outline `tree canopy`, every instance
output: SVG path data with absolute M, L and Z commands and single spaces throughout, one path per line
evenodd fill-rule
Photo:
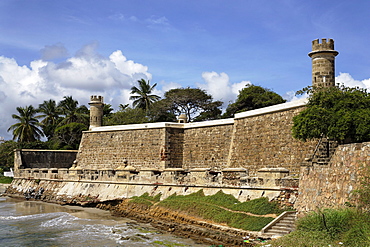
M 156 83 L 152 86 L 151 86 L 149 81 L 150 80 L 146 81 L 143 79 L 139 80 L 138 81 L 139 84 L 138 87 L 134 86 L 131 89 L 131 94 L 138 94 L 136 95 L 130 96 L 130 100 L 133 100 L 133 106 L 136 108 L 140 108 L 145 110 L 148 111 L 154 102 L 159 100 L 160 98 L 159 96 L 152 94 L 153 91 L 157 84 Z
M 218 101 L 214 101 L 211 95 L 207 94 L 205 90 L 202 90 L 198 88 L 191 88 L 182 88 L 172 89 L 166 92 L 164 101 L 168 111 L 178 117 L 181 113 L 186 114 L 188 121 L 199 121 L 216 119 L 220 118 L 221 112 L 220 108 L 224 102 Z
M 13 113 L 12 118 L 18 120 L 18 123 L 14 124 L 9 127 L 8 131 L 13 131 L 13 139 L 22 142 L 32 142 L 40 139 L 44 135 L 40 128 L 40 124 L 38 120 L 36 115 L 37 111 L 32 105 L 24 107 L 17 107 L 16 109 L 20 115 L 14 114 Z
M 61 148 L 66 149 L 74 149 L 78 146 L 83 130 L 88 130 L 89 120 L 89 111 L 87 107 L 83 105 L 79 106 L 78 101 L 72 98 L 72 96 L 66 96 L 57 104 L 53 99 L 46 100 L 36 109 L 31 105 L 29 106 L 16 108 L 19 114 L 13 114 L 12 117 L 18 121 L 7 129 L 13 132 L 13 139 L 17 141 L 17 148 L 35 148 L 40 147 L 44 148 L 59 149 Z M 105 114 L 109 114 L 113 110 L 108 104 L 104 109 Z M 39 140 L 44 136 L 48 139 L 45 143 Z
M 144 123 L 149 121 L 146 115 L 146 111 L 144 109 L 138 108 L 134 108 L 128 107 L 128 105 L 123 106 L 122 104 L 120 107 L 121 109 L 118 111 L 107 116 L 103 118 L 104 125 L 116 125 L 135 124 Z
M 282 103 L 287 102 L 280 95 L 274 92 L 269 89 L 264 88 L 260 86 L 252 85 L 246 85 L 246 87 L 239 91 L 236 101 L 228 106 L 225 113 L 224 113 L 223 117 L 233 117 L 235 113 L 261 108 Z
M 51 99 L 47 101 L 45 100 L 41 105 L 40 103 L 37 112 L 39 113 L 38 117 L 43 119 L 40 123 L 43 131 L 46 137 L 49 139 L 53 137 L 55 129 L 60 119 L 61 110 L 58 107 L 55 101 Z
M 316 138 L 320 138 L 322 135 L 342 143 L 370 141 L 370 95 L 365 89 L 345 87 L 341 86 L 322 88 L 305 88 L 302 92 L 309 92 L 308 103 L 306 109 L 293 118 L 293 124 L 292 131 L 293 137 L 304 141 Z
M 73 96 L 64 96 L 63 100 L 59 102 L 58 107 L 61 113 L 61 115 L 64 115 L 64 118 L 59 122 L 58 126 L 60 126 L 71 123 L 82 123 L 86 125 L 87 127 L 89 124 L 89 112 L 88 108 L 84 105 L 78 106 L 79 104 L 80 103 L 76 100 L 71 97 Z

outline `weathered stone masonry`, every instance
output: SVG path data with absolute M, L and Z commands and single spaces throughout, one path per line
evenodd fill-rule
M 348 202 L 352 204 L 357 202 L 352 198 L 352 192 L 357 189 L 361 188 L 361 179 L 364 175 L 369 176 L 368 169 L 370 166 L 370 143 L 366 142 L 367 143 L 355 143 L 342 145 L 338 146 L 328 165 L 313 164 L 308 166 L 303 166 L 300 179 L 299 197 L 295 207 L 301 212 L 315 210 L 319 208 L 335 207 L 339 207 L 344 205 Z
M 310 153 L 314 148 L 315 143 L 311 142 L 303 143 L 293 138 L 291 132 L 292 122 L 292 118 L 300 112 L 305 107 L 297 102 L 285 103 L 285 110 L 280 110 L 279 105 L 238 114 L 235 116 L 234 137 L 231 150 L 230 161 L 230 167 L 243 167 L 248 169 L 251 175 L 256 175 L 258 170 L 265 167 L 271 168 L 276 167 L 282 167 L 288 169 L 292 175 L 299 176 L 300 166 L 306 155 Z
M 198 168 L 208 168 L 214 171 L 230 168 L 242 168 L 249 172 L 249 176 L 256 176 L 259 170 L 263 168 L 285 168 L 295 175 L 299 175 L 300 165 L 308 153 L 312 152 L 315 143 L 303 143 L 293 139 L 291 135 L 292 117 L 304 108 L 305 101 L 297 101 L 238 114 L 234 119 L 217 120 L 200 123 L 166 123 L 144 124 L 125 126 L 96 127 L 84 133 L 77 159 L 78 165 L 86 169 L 100 169 L 105 168 L 116 169 L 121 166 L 129 165 L 138 170 L 145 169 L 161 170 L 171 168 L 193 169 Z

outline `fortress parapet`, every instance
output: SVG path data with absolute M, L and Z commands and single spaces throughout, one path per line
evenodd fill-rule
M 103 103 L 103 97 L 101 96 L 91 96 L 90 99 L 90 103 Z
M 312 50 L 315 51 L 319 51 L 334 50 L 334 41 L 333 39 L 329 39 L 327 42 L 327 39 L 322 39 L 322 41 L 320 44 L 319 39 L 317 39 L 312 41 Z

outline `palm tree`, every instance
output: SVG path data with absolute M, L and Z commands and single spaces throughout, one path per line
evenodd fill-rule
M 32 142 L 38 140 L 43 136 L 43 132 L 39 128 L 40 124 L 36 115 L 37 111 L 32 105 L 24 107 L 17 107 L 16 109 L 20 115 L 12 114 L 12 118 L 17 120 L 19 122 L 9 127 L 8 131 L 13 131 L 13 140 L 17 139 L 18 142 Z
M 83 105 L 78 107 L 78 101 L 73 99 L 72 96 L 64 96 L 64 100 L 61 101 L 58 105 L 58 107 L 61 112 L 61 114 L 65 116 L 64 119 L 57 125 L 60 126 L 74 122 L 77 123 L 82 123 L 88 126 L 89 117 L 88 112 L 89 114 L 89 111 L 86 106 Z
M 41 104 L 39 104 L 39 108 L 36 110 L 40 113 L 42 113 L 37 117 L 43 118 L 42 122 L 41 120 L 41 125 L 44 133 L 48 138 L 49 139 L 54 135 L 54 131 L 60 118 L 59 115 L 61 112 L 56 103 L 55 100 L 49 99 L 51 100 L 45 101 Z
M 152 103 L 159 100 L 160 98 L 159 96 L 151 94 L 157 84 L 156 83 L 152 86 L 151 87 L 149 81 L 150 80 L 146 81 L 144 79 L 138 80 L 139 86 L 140 87 L 133 86 L 131 89 L 131 94 L 139 94 L 130 97 L 130 100 L 134 100 L 132 105 L 136 108 L 140 108 L 145 110 L 148 111 Z

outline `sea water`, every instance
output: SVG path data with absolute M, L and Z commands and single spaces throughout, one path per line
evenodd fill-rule
M 204 247 L 209 245 L 198 244 L 189 239 L 181 238 L 171 234 L 163 233 L 152 227 L 148 224 L 143 224 L 126 218 L 111 216 L 109 212 L 94 208 L 86 208 L 70 206 L 63 206 L 37 201 L 30 201 L 18 200 L 10 198 L 0 197 L 0 246 L 8 247 L 15 246 L 30 246 L 34 247 L 45 246 L 82 246 L 132 246 L 136 247 L 147 246 L 170 246 L 172 247 L 181 246 Z

